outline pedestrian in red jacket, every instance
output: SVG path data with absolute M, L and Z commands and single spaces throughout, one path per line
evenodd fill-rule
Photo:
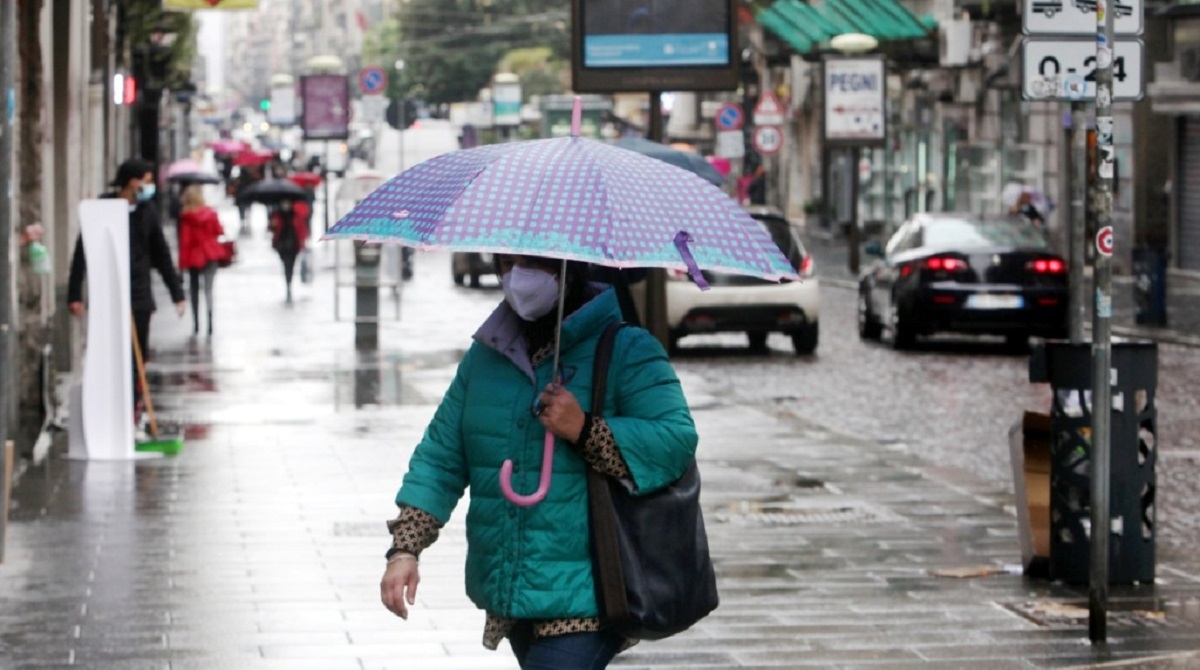
M 287 289 L 286 298 L 287 303 L 292 303 L 292 295 L 291 286 L 296 259 L 305 248 L 309 233 L 310 206 L 302 200 L 294 201 L 284 200 L 270 213 L 270 228 L 273 234 L 272 245 L 279 255 L 283 263 L 285 279 Z
M 199 312 L 199 297 L 200 283 L 203 278 L 205 301 L 208 319 L 208 336 L 213 334 L 213 285 L 218 267 L 225 254 L 220 239 L 225 233 L 215 210 L 206 205 L 199 185 L 191 185 L 184 190 L 182 196 L 183 207 L 179 221 L 179 269 L 188 271 L 193 319 L 193 334 L 198 334 L 200 329 Z

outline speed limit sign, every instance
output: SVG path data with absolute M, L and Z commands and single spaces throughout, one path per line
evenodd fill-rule
M 775 154 L 781 149 L 783 141 L 783 135 L 779 126 L 757 126 L 754 131 L 752 139 L 754 147 L 759 153 L 766 154 Z
M 1114 248 L 1113 229 L 1110 225 L 1099 229 L 1096 238 L 1096 247 L 1098 252 L 1102 255 L 1107 257 L 1113 255 Z

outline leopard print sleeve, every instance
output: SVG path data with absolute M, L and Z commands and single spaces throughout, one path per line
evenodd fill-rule
M 606 421 L 600 417 L 594 417 L 587 412 L 580 440 L 575 444 L 586 462 L 603 475 L 618 478 L 626 478 L 630 476 L 630 471 L 616 443 L 612 432 Z
M 420 509 L 406 506 L 401 508 L 399 515 L 394 519 L 387 522 L 387 527 L 393 538 L 392 547 L 400 551 L 411 553 L 419 557 L 420 553 L 434 543 L 438 537 L 440 530 L 440 525 L 435 517 Z

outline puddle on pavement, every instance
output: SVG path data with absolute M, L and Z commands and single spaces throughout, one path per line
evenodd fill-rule
M 334 400 L 335 412 L 348 408 L 382 407 L 429 403 L 437 400 L 419 392 L 415 386 L 404 382 L 406 373 L 455 365 L 461 358 L 463 351 L 456 350 L 407 355 L 396 352 L 358 352 L 346 360 L 339 360 L 334 371 Z
M 332 383 L 334 410 L 407 405 L 438 401 L 404 381 L 407 373 L 454 367 L 465 353 L 461 348 L 413 354 L 404 352 L 348 352 L 338 356 L 330 369 L 329 363 L 314 365 L 309 360 L 296 367 L 271 365 L 254 368 L 254 384 L 286 384 L 290 382 L 305 382 Z M 161 362 L 146 374 L 153 390 L 163 397 L 163 407 L 185 431 L 187 437 L 203 437 L 208 431 L 203 422 L 188 420 L 186 398 L 193 394 L 219 394 L 223 391 L 236 391 L 243 386 L 240 370 L 231 368 L 218 368 L 210 356 L 207 360 L 183 354 Z

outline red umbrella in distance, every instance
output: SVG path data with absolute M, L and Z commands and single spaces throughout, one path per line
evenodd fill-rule
M 292 182 L 304 188 L 314 188 L 320 184 L 322 180 L 321 176 L 314 172 L 303 171 L 292 174 L 289 178 Z
M 235 155 L 233 165 L 238 166 L 264 165 L 275 159 L 275 153 L 268 150 L 255 149 L 243 151 Z

